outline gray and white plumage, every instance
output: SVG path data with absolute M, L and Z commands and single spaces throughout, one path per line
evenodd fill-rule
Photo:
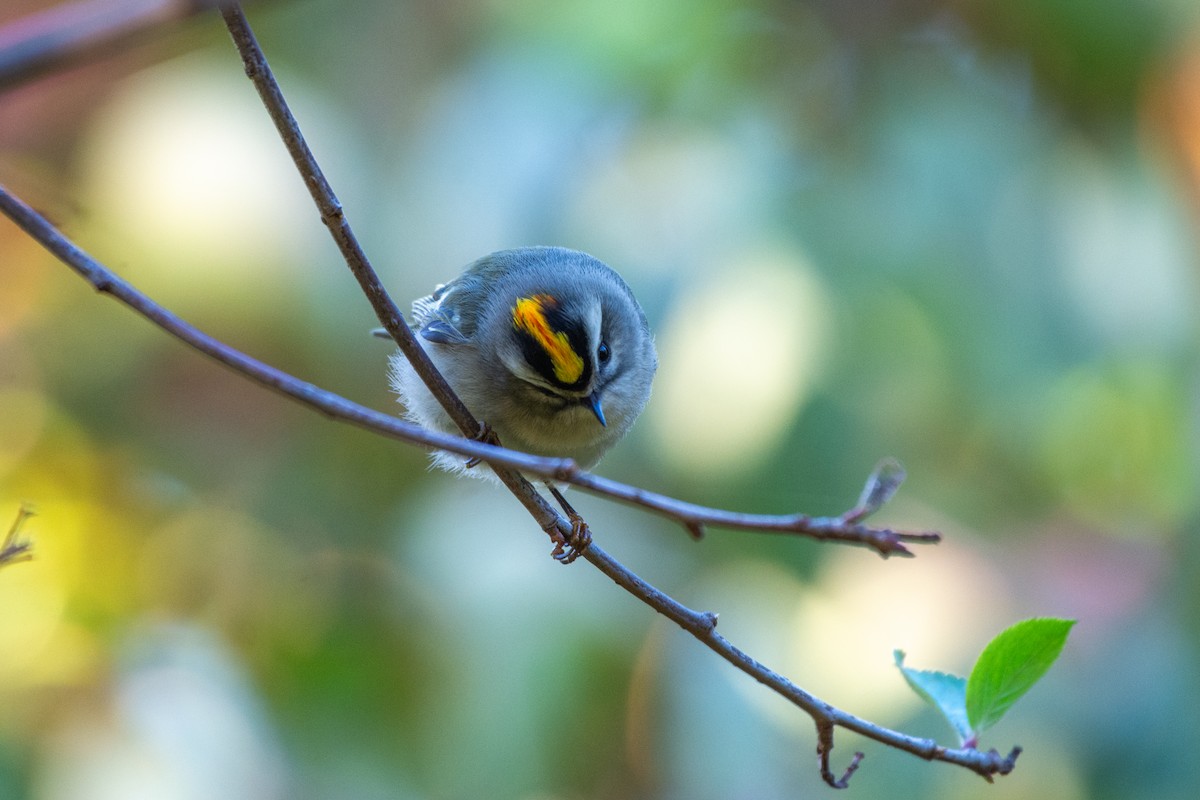
M 588 470 L 629 430 L 649 398 L 658 359 L 645 315 L 625 281 L 608 266 L 585 253 L 558 247 L 529 247 L 496 252 L 470 264 L 458 278 L 413 303 L 413 326 L 431 359 L 476 417 L 490 425 L 506 447 L 540 455 L 571 457 Z M 406 408 L 406 417 L 428 428 L 455 434 L 460 433 L 400 352 L 391 357 L 391 385 Z M 465 459 L 455 454 L 435 452 L 435 466 L 480 477 L 495 477 L 484 465 L 465 471 Z

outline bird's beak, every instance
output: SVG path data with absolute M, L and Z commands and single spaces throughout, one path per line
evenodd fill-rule
M 606 422 L 601 403 L 600 393 L 596 391 L 584 398 L 584 403 L 595 415 L 601 425 L 606 427 Z

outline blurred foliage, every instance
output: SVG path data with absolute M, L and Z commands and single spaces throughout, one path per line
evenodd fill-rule
M 724 634 L 822 698 L 915 735 L 945 735 L 895 673 L 892 649 L 920 653 L 921 664 L 962 673 L 990 633 L 1025 615 L 1080 619 L 1061 661 L 989 737 L 1026 746 L 1016 771 L 989 787 L 975 777 L 840 735 L 835 757 L 868 751 L 851 791 L 893 797 L 1193 798 L 1200 783 L 1200 726 L 1188 700 L 1200 692 L 1199 426 L 1200 8 L 1191 2 L 864 2 L 357 2 L 299 0 L 251 6 L 250 18 L 354 226 L 398 302 L 423 294 L 483 252 L 547 242 L 590 250 L 627 276 L 657 329 L 663 367 L 647 415 L 599 472 L 689 499 L 754 511 L 836 513 L 850 506 L 872 463 L 890 454 L 906 465 L 909 481 L 880 517 L 891 524 L 942 529 L 948 539 L 908 562 L 882 562 L 866 551 L 716 531 L 698 546 L 665 522 L 584 496 L 575 500 L 608 550 L 685 604 L 719 611 Z M 428 472 L 422 453 L 327 421 L 239 380 L 92 291 L 7 223 L 0 223 L 0 517 L 9 521 L 26 500 L 40 512 L 24 526 L 38 557 L 0 569 L 0 796 L 40 798 L 760 798 L 821 796 L 811 723 L 583 567 L 555 566 L 543 536 L 501 490 Z M 0 95 L 0 177 L 116 271 L 205 330 L 274 365 L 372 406 L 392 409 L 384 377 L 387 348 L 365 334 L 376 323 L 326 237 L 215 15 Z M 0 11 L 4 23 L 47 3 L 22 0 Z

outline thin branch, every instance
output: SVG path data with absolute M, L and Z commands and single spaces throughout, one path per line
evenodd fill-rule
M 146 32 L 163 24 L 188 17 L 218 5 L 219 0 L 125 0 L 121 3 L 110 0 L 83 0 L 79 2 L 61 4 L 10 22 L 0 29 L 0 93 L 47 72 L 119 49 Z
M 154 302 L 86 254 L 23 203 L 0 187 L 0 208 L 32 236 L 91 283 L 99 291 L 111 295 L 182 340 L 256 382 L 295 399 L 330 416 L 391 437 L 486 460 L 545 530 L 568 536 L 570 527 L 516 470 L 572 482 L 600 493 L 611 492 L 619 483 L 589 480 L 571 460 L 539 458 L 475 441 L 445 436 L 367 409 L 264 364 L 200 332 Z M 824 703 L 744 653 L 715 631 L 716 614 L 693 611 L 649 585 L 594 544 L 582 552 L 584 557 L 626 590 L 682 627 L 735 667 L 792 702 L 814 719 L 820 732 L 838 726 L 927 759 L 959 764 L 988 778 L 1011 771 L 1018 749 L 1004 760 L 994 751 L 954 750 L 870 723 Z M 246 65 L 319 206 L 321 214 L 384 325 L 421 374 L 450 411 L 457 406 L 456 422 L 468 436 L 481 429 L 429 362 L 355 241 L 341 208 L 309 152 L 240 10 L 234 5 L 222 10 Z M 738 515 L 684 503 L 627 487 L 628 493 L 611 495 L 675 517 L 696 534 L 705 523 L 732 525 L 765 519 L 759 515 Z M 789 526 L 823 532 L 819 538 L 835 538 L 837 523 L 854 526 L 863 515 L 854 509 L 838 519 L 791 516 Z M 827 758 L 832 737 L 821 733 L 822 775 L 829 773 Z M 901 541 L 933 541 L 928 534 L 893 534 Z M 857 757 L 845 775 L 830 785 L 843 785 L 859 761 Z
M 830 766 L 830 756 L 834 746 L 834 724 L 821 720 L 817 725 L 819 771 L 824 781 L 833 788 L 842 789 L 847 788 L 851 777 L 858 768 L 865 755 L 860 751 L 856 752 L 840 778 L 835 775 Z
M 706 525 L 749 531 L 807 536 L 821 541 L 833 541 L 870 547 L 885 557 L 892 555 L 911 556 L 912 552 L 905 547 L 905 543 L 931 544 L 940 542 L 941 536 L 938 532 L 904 532 L 872 527 L 846 517 L 852 512 L 836 517 L 813 517 L 805 514 L 775 515 L 744 513 L 708 507 L 681 500 L 591 474 L 564 470 L 554 477 L 600 495 L 644 508 L 679 522 L 697 539 L 701 536 Z
M 469 439 L 442 434 L 368 408 L 272 367 L 206 334 L 165 309 L 82 250 L 35 211 L 0 184 L 0 209 L 28 234 L 92 285 L 98 292 L 109 295 L 180 340 L 254 382 L 330 417 L 390 438 L 478 458 L 498 466 L 528 485 L 516 470 L 549 477 L 564 468 L 564 459 L 538 457 Z M 674 621 L 697 631 L 715 626 L 715 615 L 693 611 L 655 589 L 593 545 L 583 555 L 614 581 Z M 537 504 L 531 510 L 543 530 L 557 529 L 564 536 L 570 535 L 570 526 L 530 485 L 529 490 Z
M 395 416 L 383 414 L 298 379 L 246 355 L 191 326 L 144 295 L 72 243 L 32 209 L 0 186 L 0 205 L 17 224 L 102 293 L 110 294 L 186 343 L 258 383 L 329 416 L 389 437 L 482 460 L 498 468 L 570 483 L 593 493 L 649 509 L 687 525 L 717 525 L 748 530 L 797 534 L 870 546 L 883 554 L 906 553 L 902 541 L 937 541 L 938 534 L 899 534 L 833 518 L 781 515 L 744 514 L 704 507 L 580 471 L 572 459 L 541 457 L 470 439 L 450 436 L 409 423 Z M 560 518 L 530 485 L 527 494 L 520 495 L 528 507 L 533 504 L 538 525 L 556 527 Z
M 470 437 L 483 430 L 429 360 L 372 269 L 351 230 L 341 206 L 311 153 L 240 7 L 232 2 L 221 10 L 250 77 L 311 192 L 321 214 L 382 323 L 428 387 L 463 432 Z M 778 692 L 811 715 L 818 725 L 846 727 L 883 743 L 927 757 L 963 764 L 987 777 L 1006 766 L 1011 771 L 1013 755 L 1005 765 L 978 759 L 978 751 L 946 750 L 927 740 L 921 740 L 868 723 L 818 700 L 736 648 L 715 630 L 716 614 L 676 616 L 683 607 L 639 579 L 593 544 L 583 552 L 584 557 L 644 602 L 659 610 L 739 669 Z M 884 556 L 893 553 L 909 554 L 902 542 L 937 542 L 941 537 L 937 533 L 908 534 L 885 531 L 872 539 L 859 521 L 888 499 L 903 478 L 903 471 L 884 463 L 871 477 L 857 506 L 836 519 L 793 516 L 779 530 L 872 545 Z M 580 486 L 647 507 L 679 519 L 694 536 L 700 535 L 706 522 L 759 529 L 764 519 L 701 507 L 581 474 L 577 465 L 566 463 L 560 476 Z M 521 475 L 504 468 L 496 468 L 497 475 L 541 523 L 540 511 L 549 510 L 545 501 Z M 840 782 L 830 784 L 844 787 L 861 759 L 858 754 Z M 554 512 L 558 531 L 565 536 L 565 521 Z M 664 603 L 672 613 L 661 611 Z
M 0 210 L 44 247 L 89 282 L 97 291 L 111 296 L 172 335 L 256 383 L 291 398 L 336 420 L 344 421 L 380 435 L 450 451 L 523 470 L 554 474 L 554 468 L 563 468 L 561 459 L 545 459 L 470 440 L 447 436 L 368 409 L 265 364 L 199 331 L 134 288 L 77 246 L 23 202 L 0 186 Z M 984 752 L 970 748 L 946 749 L 931 740 L 916 738 L 869 722 L 825 703 L 746 654 L 716 631 L 717 614 L 692 610 L 658 590 L 593 544 L 582 556 L 634 596 L 681 627 L 735 667 L 797 706 L 818 723 L 845 728 L 881 743 L 923 758 L 963 766 L 987 778 L 1012 771 L 1019 748 L 1003 759 L 996 751 Z M 570 526 L 550 508 L 553 523 L 567 533 Z
M 26 539 L 19 538 L 20 531 L 27 519 L 36 514 L 29 504 L 22 504 L 17 515 L 0 545 L 0 567 L 32 559 L 32 543 Z
M 480 423 L 465 406 L 433 365 L 404 320 L 403 315 L 387 293 L 348 223 L 342 206 L 307 144 L 258 43 L 238 4 L 225 4 L 221 11 L 232 38 L 242 58 L 245 71 L 257 90 L 283 142 L 307 186 L 321 217 L 380 321 L 435 397 L 466 436 L 476 436 L 481 431 Z
M 352 230 L 343 209 L 306 142 L 243 12 L 236 3 L 222 6 L 222 14 L 250 78 L 308 188 L 321 217 L 381 323 L 460 430 L 470 438 L 481 431 L 480 421 L 468 410 L 429 359 L 379 279 Z M 882 555 L 912 555 L 903 543 L 935 543 L 941 539 L 938 533 L 907 533 L 869 527 L 855 520 L 794 514 L 781 516 L 737 513 L 693 504 L 585 473 L 569 459 L 561 459 L 553 474 L 489 460 L 501 479 L 527 508 L 538 507 L 538 524 L 547 525 L 546 511 L 553 512 L 529 482 L 503 468 L 510 466 L 528 473 L 576 485 L 594 493 L 639 506 L 679 521 L 697 538 L 705 525 L 757 531 L 801 535 L 825 541 L 838 541 L 871 547 Z
M 401 313 L 383 286 L 347 221 L 341 204 L 308 146 L 239 4 L 229 3 L 221 6 L 223 18 L 242 59 L 246 75 L 252 81 L 278 132 L 310 192 L 321 218 L 382 324 L 431 393 L 466 437 L 482 437 L 486 429 L 463 404 L 420 346 Z M 521 474 L 504 462 L 483 458 L 491 465 L 497 476 L 531 514 L 543 530 L 559 543 L 565 541 L 570 534 L 570 527 Z
M 350 423 L 388 437 L 537 472 L 551 473 L 560 467 L 560 459 L 545 459 L 430 430 L 357 404 L 255 359 L 229 346 L 189 324 L 142 293 L 77 246 L 43 217 L 0 184 L 0 209 L 32 238 L 76 272 L 99 292 L 111 296 L 175 337 L 260 385 L 289 397 L 332 418 Z

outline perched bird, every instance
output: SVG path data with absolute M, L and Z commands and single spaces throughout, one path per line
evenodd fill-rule
M 475 261 L 458 277 L 413 304 L 413 324 L 434 364 L 476 417 L 488 425 L 505 447 L 539 455 L 569 457 L 588 470 L 627 432 L 646 405 L 658 359 L 645 315 L 624 279 L 604 263 L 582 252 L 556 247 L 527 247 L 496 252 Z M 406 417 L 428 428 L 455 434 L 460 433 L 399 351 L 391 359 L 391 385 L 406 408 Z M 440 451 L 432 454 L 435 465 L 450 471 L 495 478 L 488 467 L 474 468 L 459 455 Z

